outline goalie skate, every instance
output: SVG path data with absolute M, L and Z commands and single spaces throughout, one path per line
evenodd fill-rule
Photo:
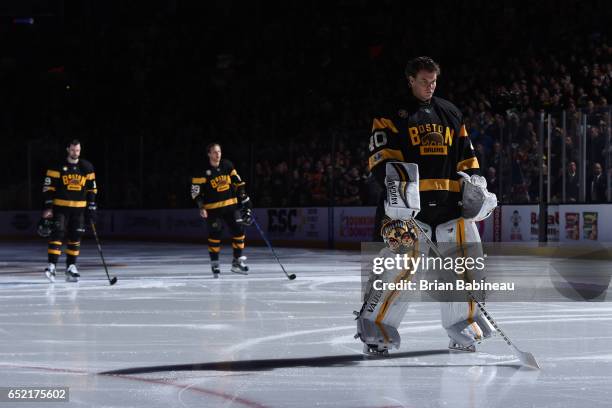
M 388 357 L 389 353 L 388 349 L 384 346 L 374 345 L 364 344 L 363 349 L 363 353 L 370 356 L 381 357 Z
M 458 343 L 457 343 L 451 339 L 448 347 L 450 351 L 454 351 L 472 353 L 476 351 L 475 345 L 474 344 L 466 345 L 462 345 Z
M 395 328 L 382 323 L 377 323 L 363 318 L 360 312 L 353 312 L 357 317 L 357 334 L 353 337 L 360 339 L 364 344 L 363 350 L 364 354 L 376 356 L 389 356 L 389 348 L 399 348 L 401 340 L 399 334 Z
M 483 319 L 479 316 L 480 324 L 475 322 L 467 326 L 459 333 L 457 333 L 457 327 L 461 326 L 458 324 L 451 328 L 448 332 L 450 338 L 449 349 L 453 351 L 468 352 L 475 352 L 476 350 L 475 345 L 492 336 L 492 332 L 489 327 L 485 322 L 482 322 Z

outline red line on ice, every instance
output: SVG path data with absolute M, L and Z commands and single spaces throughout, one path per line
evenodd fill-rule
M 151 379 L 138 377 L 134 377 L 126 375 L 105 375 L 105 377 L 116 377 L 133 381 L 145 382 L 152 384 L 159 384 L 181 389 L 186 389 L 205 395 L 212 396 L 239 403 L 250 408 L 269 408 L 269 407 L 254 401 L 240 397 L 236 397 L 229 394 L 200 387 L 193 387 L 166 380 Z M 77 374 L 92 374 L 83 370 L 79 370 L 36 366 L 28 366 L 5 364 L 0 364 L 0 366 L 4 367 L 28 369 L 34 369 L 44 371 Z

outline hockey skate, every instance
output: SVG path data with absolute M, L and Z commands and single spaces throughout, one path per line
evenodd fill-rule
M 219 276 L 220 272 L 220 265 L 219 261 L 211 261 L 211 268 L 213 275 L 213 276 L 216 280 Z
M 399 348 L 400 342 L 400 336 L 396 329 L 390 326 L 380 323 L 376 323 L 361 317 L 359 312 L 354 311 L 353 313 L 357 316 L 357 333 L 354 337 L 360 339 L 364 344 L 363 349 L 363 353 L 370 356 L 383 357 L 389 356 L 389 348 Z
M 56 272 L 56 268 L 55 264 L 49 263 L 45 270 L 45 274 L 47 278 L 51 283 L 55 282 Z
M 242 256 L 238 258 L 234 258 L 232 262 L 231 272 L 244 275 L 248 275 L 248 271 L 249 269 L 245 262 L 246 260 L 246 256 Z
M 448 348 L 452 351 L 465 352 L 472 353 L 476 351 L 475 345 L 473 344 L 467 345 L 463 345 L 458 343 L 451 339 Z
M 463 352 L 475 352 L 476 349 L 475 345 L 480 343 L 487 338 L 491 337 L 492 333 L 488 325 L 481 323 L 480 325 L 476 323 L 473 323 L 466 326 L 459 334 L 451 328 L 448 332 L 450 339 L 449 350 Z M 460 326 L 455 325 L 455 328 Z
M 369 356 L 380 357 L 387 357 L 389 356 L 389 352 L 387 347 L 380 345 L 364 344 L 363 349 L 363 353 Z
M 76 265 L 72 264 L 67 267 L 65 274 L 66 278 L 66 282 L 78 282 L 80 275 L 77 270 Z

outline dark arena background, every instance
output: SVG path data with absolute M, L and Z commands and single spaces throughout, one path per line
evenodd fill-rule
M 605 1 L 445 1 L 427 2 L 350 0 L 338 1 L 118 1 L 6 0 L 0 6 L 0 407 L 50 406 L 56 407 L 387 407 L 608 407 L 612 398 L 612 307 L 608 305 L 612 250 L 612 3 Z M 483 305 L 501 330 L 470 353 L 451 352 L 436 301 L 412 302 L 398 328 L 402 345 L 385 356 L 364 354 L 354 313 L 362 308 L 364 246 L 373 240 L 377 207 L 383 188 L 371 171 L 381 139 L 372 136 L 373 122 L 390 104 L 411 94 L 403 69 L 411 58 L 427 55 L 441 65 L 435 94 L 456 104 L 488 191 L 497 195 L 498 206 L 488 218 L 476 222 L 491 276 L 510 276 L 534 290 Z M 195 198 L 210 182 L 217 193 L 225 191 L 212 182 L 207 146 L 216 142 L 234 167 L 226 203 L 237 202 L 235 216 L 253 216 L 242 237 L 225 222 L 220 237 L 201 215 Z M 51 239 L 38 236 L 45 207 L 59 213 L 58 204 L 84 217 L 82 243 L 70 234 L 56 239 L 57 224 L 51 223 Z M 66 146 L 80 140 L 81 158 L 94 165 L 74 182 L 59 175 L 68 170 Z M 93 234 L 91 199 L 59 196 L 62 184 L 97 192 Z M 78 282 L 65 281 L 66 256 L 78 256 Z M 529 368 L 506 340 L 536 358 L 540 369 Z M 55 252 L 61 253 L 54 283 L 44 273 Z M 212 274 L 209 252 L 219 254 L 220 274 Z M 237 250 L 243 250 L 249 274 L 237 267 Z M 240 183 L 252 209 L 249 215 L 239 190 Z M 210 212 L 221 211 L 213 204 L 201 204 Z

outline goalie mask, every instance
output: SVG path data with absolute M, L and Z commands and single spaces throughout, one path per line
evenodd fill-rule
M 412 220 L 387 220 L 383 225 L 381 229 L 381 234 L 384 241 L 393 252 L 404 252 L 412 248 L 418 239 L 417 229 Z
M 55 229 L 56 224 L 55 223 L 52 219 L 45 219 L 43 218 L 38 222 L 37 227 L 37 231 L 38 235 L 44 238 L 48 237 L 52 234 Z

